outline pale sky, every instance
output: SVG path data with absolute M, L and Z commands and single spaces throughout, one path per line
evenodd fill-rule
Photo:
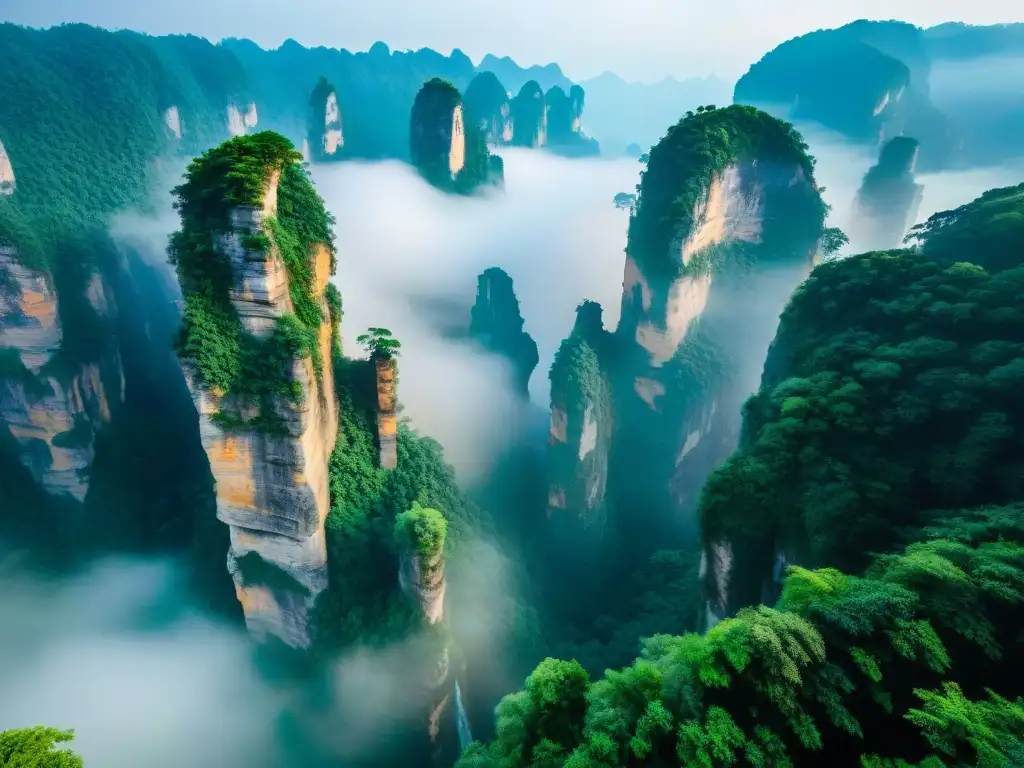
M 396 49 L 430 47 L 445 53 L 458 46 L 477 63 L 485 52 L 511 56 L 521 64 L 558 62 L 572 79 L 585 79 L 610 69 L 628 80 L 656 80 L 667 75 L 700 76 L 713 72 L 732 79 L 781 41 L 814 29 L 833 27 L 860 18 L 905 20 L 925 27 L 952 20 L 978 24 L 1024 21 L 1024 10 L 1017 0 L 715 0 L 401 0 L 0 0 L 0 19 L 40 27 L 74 20 L 114 28 L 129 28 L 156 34 L 189 32 L 216 40 L 229 36 L 251 38 L 265 47 L 275 47 L 290 36 L 304 44 L 363 50 L 380 38 Z

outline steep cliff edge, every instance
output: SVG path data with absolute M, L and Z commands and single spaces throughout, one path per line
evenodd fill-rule
M 500 268 L 492 267 L 479 274 L 476 300 L 471 310 L 469 334 L 487 349 L 506 358 L 512 367 L 513 380 L 516 391 L 521 397 L 527 398 L 530 378 L 539 361 L 538 347 L 532 337 L 522 329 L 524 324 L 511 277 Z
M 990 191 L 970 204 L 935 215 L 914 230 L 918 248 L 866 253 L 819 265 L 788 302 L 766 359 L 760 388 L 744 409 L 743 438 L 737 451 L 707 480 L 700 512 L 704 545 L 703 572 L 709 624 L 759 602 L 774 604 L 786 565 L 837 568 L 848 573 L 863 571 L 875 554 L 897 551 L 905 544 L 905 531 L 931 524 L 935 510 L 1006 504 L 1020 497 L 1019 471 L 1024 324 L 1019 305 L 1024 237 L 1024 186 Z
M 603 329 L 601 305 L 588 301 L 579 305 L 573 332 L 562 343 L 555 356 L 549 375 L 551 386 L 551 410 L 547 457 L 549 484 L 547 511 L 553 535 L 567 544 L 600 543 L 607 519 L 606 498 L 613 423 L 613 406 L 611 386 L 608 370 L 612 336 Z
M 465 121 L 461 94 L 453 84 L 435 77 L 426 83 L 417 94 L 410 117 L 410 154 L 412 163 L 429 183 L 445 191 L 469 195 L 485 184 L 499 185 L 503 179 L 503 171 L 500 158 L 490 156 L 485 135 L 479 126 Z
M 82 502 L 87 494 L 96 431 L 110 423 L 113 411 L 124 399 L 124 382 L 117 346 L 101 340 L 102 351 L 88 359 L 77 359 L 61 349 L 64 336 L 62 323 L 76 318 L 61 310 L 50 272 L 19 264 L 15 248 L 0 246 L 0 416 L 19 446 L 20 459 L 43 489 L 54 494 L 65 493 Z M 93 313 L 100 324 L 114 320 L 116 311 L 108 287 L 96 272 L 86 283 L 85 296 L 77 297 L 83 311 Z
M 513 124 L 512 144 L 519 147 L 538 148 L 547 145 L 547 108 L 544 91 L 536 81 L 531 80 L 524 84 L 511 103 L 511 112 Z
M 813 163 L 800 136 L 791 126 L 751 107 L 734 106 L 721 109 L 702 108 L 684 118 L 651 150 L 629 226 L 620 324 L 617 329 L 616 423 L 620 425 L 613 448 L 617 493 L 633 510 L 630 527 L 655 537 L 697 533 L 692 513 L 706 474 L 732 451 L 738 441 L 740 404 L 755 387 L 777 318 L 790 292 L 809 272 L 821 238 L 826 209 L 813 179 Z
M 897 137 L 885 144 L 881 150 L 878 163 L 867 172 L 855 198 L 850 233 L 859 247 L 866 251 L 901 247 L 911 225 L 915 222 L 923 195 L 924 186 L 915 183 L 914 173 L 920 144 L 914 139 L 907 137 Z
M 336 89 L 326 78 L 321 77 L 310 96 L 310 102 L 306 142 L 309 148 L 310 159 L 319 162 L 341 159 L 340 151 L 344 146 L 344 139 L 341 114 Z
M 329 509 L 327 464 L 337 436 L 338 414 L 331 363 L 334 332 L 326 288 L 334 267 L 332 222 L 290 142 L 275 133 L 265 132 L 230 140 L 191 162 L 184 183 L 175 190 L 183 228 L 172 237 L 170 255 L 178 273 L 186 306 L 177 348 L 199 413 L 201 438 L 216 482 L 218 518 L 228 525 L 232 541 L 227 561 L 249 629 L 256 636 L 274 635 L 292 647 L 309 646 L 309 609 L 327 582 L 324 522 Z

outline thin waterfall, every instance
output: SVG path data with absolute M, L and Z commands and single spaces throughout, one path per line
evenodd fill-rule
M 464 709 L 459 682 L 456 679 L 455 686 L 455 700 L 456 718 L 460 750 L 465 750 L 473 740 L 470 727 L 467 716 Z

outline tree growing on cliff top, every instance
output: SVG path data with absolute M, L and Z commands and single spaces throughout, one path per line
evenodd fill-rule
M 394 338 L 392 333 L 389 329 L 377 327 L 369 327 L 368 332 L 357 337 L 357 343 L 365 347 L 371 359 L 393 359 L 400 355 L 401 342 Z

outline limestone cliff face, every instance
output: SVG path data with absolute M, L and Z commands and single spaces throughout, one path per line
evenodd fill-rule
M 442 550 L 428 555 L 407 547 L 401 556 L 400 586 L 407 596 L 417 604 L 422 616 L 429 625 L 435 625 L 444 619 L 444 600 L 446 588 L 444 555 Z
M 112 410 L 123 402 L 124 390 L 123 374 L 117 348 L 110 348 L 101 359 L 86 363 L 72 363 L 59 357 L 63 334 L 59 304 L 49 273 L 20 265 L 12 248 L 0 248 L 0 395 L 0 416 L 21 448 L 21 459 L 44 489 L 53 494 L 67 494 L 82 502 L 88 490 L 95 432 L 111 422 Z M 111 318 L 117 313 L 107 286 L 99 276 L 94 274 L 84 289 L 91 309 L 102 317 Z
M 235 136 L 243 135 L 258 124 L 258 115 L 255 103 L 249 103 L 244 113 L 242 111 L 240 107 L 234 104 L 230 104 L 226 107 L 228 128 L 230 135 Z
M 375 361 L 377 400 L 377 427 L 381 468 L 392 469 L 397 468 L 397 419 L 396 410 L 397 402 L 396 385 L 397 364 L 395 360 L 378 357 Z
M 311 95 L 307 137 L 304 140 L 304 154 L 310 159 L 321 161 L 335 159 L 344 144 L 341 113 L 336 90 L 326 79 L 321 77 Z
M 512 100 L 511 111 L 513 126 L 512 144 L 516 146 L 535 148 L 546 146 L 548 142 L 547 104 L 543 90 L 537 82 L 531 80 L 523 85 L 517 96 Z
M 916 140 L 906 137 L 898 137 L 888 142 L 881 150 L 878 163 L 868 171 L 856 196 L 849 233 L 860 250 L 883 250 L 902 247 L 904 237 L 915 222 L 923 195 L 923 186 L 915 182 L 914 173 L 919 148 Z
M 181 139 L 183 134 L 183 129 L 178 107 L 172 105 L 165 111 L 163 116 L 165 125 L 174 137 L 176 139 Z
M 12 164 L 2 142 L 0 142 L 0 195 L 10 195 L 15 191 L 16 181 Z
M 531 336 L 523 330 L 524 321 L 522 317 L 511 277 L 499 268 L 493 267 L 486 270 L 479 276 L 476 301 L 471 311 L 470 334 L 487 349 L 506 358 L 512 366 L 514 383 L 517 393 L 524 398 L 528 398 L 528 386 L 530 378 L 539 361 L 537 345 Z
M 546 145 L 554 152 L 570 157 L 583 156 L 591 156 L 599 154 L 599 147 L 596 140 L 586 137 L 582 131 L 582 120 L 584 101 L 584 90 L 578 85 L 572 87 L 568 94 L 561 88 L 557 86 L 548 91 L 545 97 L 546 109 Z
M 586 302 L 579 307 L 573 332 L 560 346 L 551 369 L 551 412 L 548 445 L 548 465 L 549 485 L 547 513 L 555 532 L 563 533 L 566 539 L 578 541 L 582 535 L 594 542 L 601 541 L 606 521 L 606 502 L 613 421 L 612 393 L 606 358 L 611 336 L 603 330 L 601 306 L 593 302 Z
M 331 364 L 324 364 L 318 375 L 309 356 L 291 359 L 290 380 L 297 383 L 300 394 L 297 403 L 276 396 L 270 404 L 279 429 L 272 431 L 246 426 L 226 426 L 215 414 L 226 412 L 239 413 L 243 420 L 254 416 L 253 406 L 215 389 L 203 387 L 186 363 L 186 377 L 199 414 L 201 438 L 216 482 L 217 517 L 229 526 L 231 544 L 227 559 L 250 632 L 260 638 L 273 635 L 294 648 L 310 645 L 309 612 L 318 594 L 328 586 L 324 524 L 329 509 L 328 460 L 337 438 L 338 414 Z M 219 238 L 216 247 L 229 258 L 233 282 L 230 298 L 244 329 L 258 338 L 268 338 L 278 317 L 294 311 L 289 293 L 289 275 L 276 245 L 265 251 L 247 248 L 248 238 L 263 233 L 266 218 L 276 214 L 278 173 L 271 175 L 262 208 L 236 207 L 230 214 L 231 230 Z M 331 271 L 331 255 L 325 244 L 314 248 L 312 295 L 319 298 L 323 319 L 317 341 L 322 361 L 332 360 L 332 331 L 324 294 Z M 276 573 L 282 572 L 301 588 L 289 589 L 270 579 L 250 578 L 240 563 L 253 561 L 252 553 Z

